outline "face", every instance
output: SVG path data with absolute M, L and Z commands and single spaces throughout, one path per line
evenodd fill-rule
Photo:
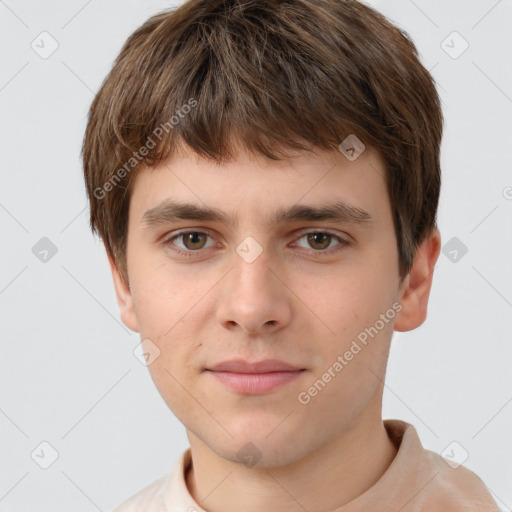
M 294 462 L 327 445 L 357 426 L 380 420 L 382 384 L 394 323 L 403 318 L 402 330 L 415 327 L 410 308 L 420 311 L 419 300 L 411 307 L 398 304 L 406 294 L 409 278 L 400 287 L 398 271 L 398 254 L 390 204 L 385 183 L 384 164 L 377 153 L 368 148 L 353 162 L 339 152 L 298 153 L 285 161 L 273 162 L 241 152 L 235 161 L 219 167 L 184 151 L 158 167 L 141 171 L 136 178 L 130 203 L 127 245 L 129 288 L 123 284 L 112 264 L 122 319 L 150 348 L 149 371 L 163 399 L 193 437 L 225 460 L 240 461 L 240 449 L 257 451 L 261 465 L 270 467 Z M 240 375 L 240 368 L 211 371 L 222 362 L 240 360 L 250 363 L 279 359 L 297 371 L 276 371 L 262 375 Z M 318 215 L 324 209 L 334 210 L 339 215 Z M 176 203 L 194 205 L 190 208 L 171 208 Z M 200 216 L 198 208 L 210 211 Z

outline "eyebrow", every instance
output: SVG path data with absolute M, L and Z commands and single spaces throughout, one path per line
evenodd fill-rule
M 330 221 L 355 224 L 371 224 L 375 221 L 368 212 L 359 207 L 339 201 L 334 203 L 318 206 L 297 204 L 288 208 L 282 207 L 278 208 L 267 220 L 270 225 L 296 221 Z M 219 222 L 228 225 L 237 225 L 238 217 L 224 212 L 216 208 L 207 207 L 168 199 L 145 212 L 141 219 L 142 224 L 147 228 L 166 223 L 171 223 L 180 220 L 187 220 Z

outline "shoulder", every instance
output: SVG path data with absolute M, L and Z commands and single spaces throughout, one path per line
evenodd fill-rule
M 160 478 L 147 486 L 125 501 L 111 512 L 165 512 L 164 493 L 165 486 L 168 476 L 167 475 Z
M 437 512 L 499 512 L 499 508 L 484 483 L 477 475 L 467 468 L 461 465 L 455 465 L 435 452 L 424 448 L 415 429 L 412 425 L 399 420 L 385 420 L 385 424 L 390 438 L 398 448 L 398 452 L 388 472 L 387 478 L 383 478 L 388 486 L 399 481 L 404 488 L 406 496 L 414 489 L 413 495 L 402 512 L 415 512 L 435 510 Z
M 499 512 L 499 508 L 482 480 L 473 472 L 469 469 L 461 465 L 455 468 L 449 465 L 447 461 L 438 454 L 429 450 L 425 450 L 426 457 L 430 459 L 434 468 L 436 469 L 437 490 L 439 505 L 445 507 L 438 510 L 446 510 L 452 512 Z

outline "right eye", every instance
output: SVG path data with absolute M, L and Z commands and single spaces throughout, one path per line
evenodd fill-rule
M 170 248 L 173 251 L 181 255 L 189 257 L 194 255 L 193 253 L 205 248 L 211 247 L 212 244 L 208 246 L 205 245 L 207 238 L 212 236 L 210 234 L 202 231 L 187 230 L 175 234 L 163 241 L 165 246 Z M 174 243 L 177 240 L 182 240 L 183 247 Z

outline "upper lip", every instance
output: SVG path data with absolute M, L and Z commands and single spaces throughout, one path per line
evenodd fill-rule
M 222 362 L 213 366 L 206 368 L 207 370 L 221 372 L 245 373 L 250 374 L 289 371 L 298 371 L 303 369 L 298 367 L 297 367 L 283 361 L 275 359 L 269 359 L 251 363 L 240 359 L 236 359 Z

